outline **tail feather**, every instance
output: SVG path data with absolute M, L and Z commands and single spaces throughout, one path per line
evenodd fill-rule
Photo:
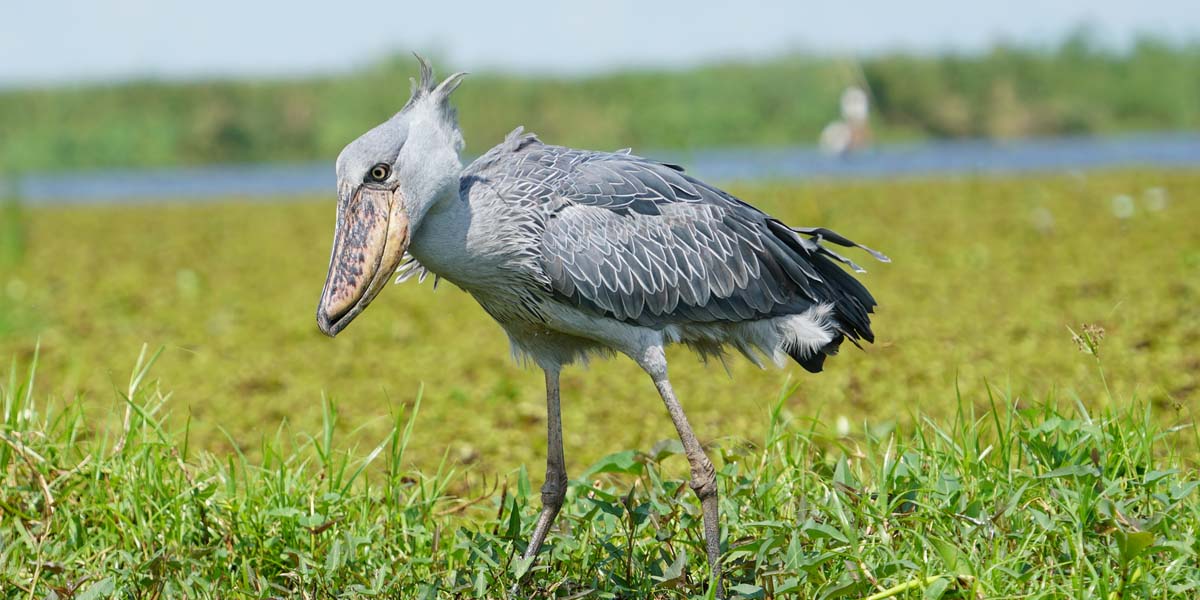
M 857 265 L 821 244 L 826 239 L 835 244 L 864 248 L 880 261 L 891 261 L 885 255 L 857 244 L 832 231 L 823 228 L 793 229 L 774 219 L 766 221 L 767 227 L 774 235 L 768 242 L 776 260 L 782 265 L 790 280 L 800 291 L 814 301 L 832 302 L 845 335 L 855 340 L 862 339 L 873 343 L 874 337 L 870 327 L 870 316 L 877 302 L 863 284 L 839 266 L 839 262 L 861 271 Z M 800 234 L 816 236 L 810 240 Z
M 839 329 L 831 341 L 810 355 L 805 355 L 801 349 L 797 348 L 788 350 L 788 355 L 806 370 L 812 373 L 818 373 L 822 372 L 826 357 L 836 355 L 839 350 L 840 344 L 846 339 L 844 334 Z

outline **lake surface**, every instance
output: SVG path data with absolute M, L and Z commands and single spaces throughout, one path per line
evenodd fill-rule
M 830 178 L 863 178 L 991 174 L 1080 170 L 1129 166 L 1166 167 L 1200 167 L 1200 133 L 1169 133 L 1118 137 L 1037 139 L 1008 142 L 982 141 L 942 141 L 917 144 L 882 146 L 847 156 L 828 156 L 810 147 L 704 150 L 692 152 L 646 152 L 642 155 L 683 165 L 692 175 L 715 181 L 766 179 L 784 180 Z M 235 197 L 247 198 L 334 194 L 333 158 L 317 163 L 220 166 L 150 170 L 116 170 L 26 175 L 0 189 L 12 189 L 28 204 L 151 202 L 164 199 L 195 200 Z

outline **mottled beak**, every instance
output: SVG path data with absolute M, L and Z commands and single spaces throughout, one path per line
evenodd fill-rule
M 363 311 L 388 283 L 406 251 L 410 240 L 409 219 L 403 195 L 395 188 L 380 188 L 369 186 L 340 184 L 336 229 L 328 272 L 317 310 L 317 323 L 321 331 L 330 336 L 335 336 Z

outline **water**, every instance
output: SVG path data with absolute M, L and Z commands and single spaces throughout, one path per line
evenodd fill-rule
M 865 178 L 1041 172 L 1134 166 L 1165 167 L 1200 167 L 1200 133 L 1171 133 L 1109 138 L 1075 138 L 1037 139 L 1012 142 L 972 141 L 947 141 L 908 145 L 884 146 L 845 157 L 828 156 L 808 147 L 706 150 L 687 153 L 648 152 L 643 155 L 684 165 L 695 176 L 714 181 L 766 179 Z M 250 198 L 332 195 L 335 187 L 332 160 L 317 163 L 220 166 L 155 170 L 118 170 L 28 175 L 10 183 L 21 198 L 32 204 L 151 202 L 165 199 L 196 200 L 233 197 Z

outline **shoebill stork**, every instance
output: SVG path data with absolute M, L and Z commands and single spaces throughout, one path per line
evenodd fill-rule
M 722 589 L 717 487 L 714 469 L 672 388 L 663 347 L 680 342 L 709 357 L 730 346 L 760 365 L 765 358 L 781 366 L 789 358 L 816 373 L 845 339 L 873 341 L 869 317 L 876 302 L 864 286 L 836 263 L 862 270 L 826 245 L 857 246 L 885 262 L 888 258 L 825 228 L 793 228 L 730 194 L 686 174 L 682 168 L 633 155 L 629 151 L 597 152 L 549 145 L 519 128 L 468 166 L 462 167 L 459 155 L 464 143 L 449 99 L 465 74 L 457 73 L 437 84 L 427 63 L 420 59 L 420 78 L 400 112 L 347 145 L 336 160 L 338 207 L 330 267 L 316 314 L 320 330 L 335 337 L 366 309 L 391 279 L 432 274 L 468 292 L 505 331 L 515 353 L 544 370 L 548 413 L 547 463 L 541 513 L 523 557 L 536 555 L 563 503 L 567 484 L 561 429 L 559 379 L 561 368 L 594 354 L 626 354 L 648 374 L 667 408 L 690 464 L 690 486 L 700 500 L 712 584 Z

